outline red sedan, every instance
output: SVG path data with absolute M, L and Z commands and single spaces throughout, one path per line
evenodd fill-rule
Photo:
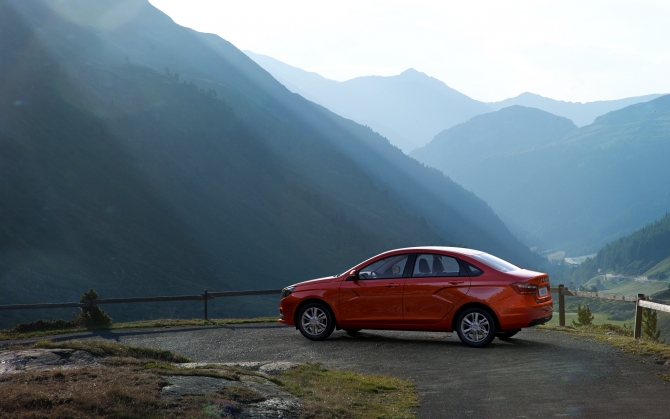
M 308 339 L 319 340 L 327 338 L 335 328 L 355 333 L 362 329 L 383 329 L 457 332 L 462 342 L 471 347 L 484 347 L 495 338 L 508 339 L 523 328 L 545 323 L 551 319 L 553 303 L 547 274 L 526 270 L 489 254 L 472 249 L 448 247 L 416 247 L 388 251 L 365 261 L 342 274 L 303 282 L 284 288 L 279 306 L 281 323 L 294 326 Z

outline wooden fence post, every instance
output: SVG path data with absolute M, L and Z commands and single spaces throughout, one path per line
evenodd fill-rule
M 564 327 L 565 327 L 565 297 L 563 293 L 564 287 L 563 283 L 558 285 L 559 303 L 559 326 Z
M 207 320 L 208 320 L 208 293 L 207 289 L 205 289 L 203 294 L 204 302 L 204 319 Z
M 640 306 L 639 303 L 640 300 L 644 300 L 645 298 L 644 294 L 637 294 L 636 307 L 635 324 L 634 331 L 634 338 L 638 340 L 641 336 L 642 322 L 642 313 L 643 307 Z

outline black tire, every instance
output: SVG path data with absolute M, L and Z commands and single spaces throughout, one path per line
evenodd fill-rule
M 358 333 L 358 332 L 363 329 L 357 328 L 346 328 L 342 329 L 348 334 L 350 335 L 354 335 Z
M 329 308 L 324 304 L 316 302 L 312 302 L 302 306 L 296 319 L 298 328 L 305 338 L 316 341 L 325 339 L 331 335 L 335 327 L 335 320 Z
M 502 340 L 507 340 L 511 338 L 516 335 L 519 331 L 518 330 L 516 331 L 512 331 L 498 332 L 496 335 L 496 337 Z
M 480 348 L 485 346 L 492 342 L 496 336 L 496 326 L 492 315 L 487 310 L 477 307 L 464 310 L 457 319 L 456 328 L 457 333 L 461 341 L 466 345 L 471 347 Z

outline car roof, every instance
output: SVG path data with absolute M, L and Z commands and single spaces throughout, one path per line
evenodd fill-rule
M 421 246 L 419 247 L 412 247 L 395 249 L 388 252 L 406 251 L 415 252 L 427 251 L 425 252 L 438 251 L 456 253 L 466 255 L 475 255 L 480 254 L 485 252 L 479 250 L 467 248 L 458 247 L 436 246 Z

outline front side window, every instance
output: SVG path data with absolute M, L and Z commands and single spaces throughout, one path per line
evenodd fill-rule
M 414 265 L 413 277 L 420 277 L 427 276 L 434 277 L 457 276 L 461 276 L 461 271 L 460 266 L 456 258 L 448 256 L 433 254 L 419 254 Z
M 497 270 L 501 272 L 507 272 L 514 271 L 520 269 L 516 266 L 504 260 L 489 254 L 485 253 L 481 253 L 479 254 L 470 256 Z
M 408 258 L 407 254 L 402 255 L 397 255 L 385 258 L 374 262 L 361 269 L 359 272 L 359 279 L 373 279 L 396 278 L 402 278 Z

